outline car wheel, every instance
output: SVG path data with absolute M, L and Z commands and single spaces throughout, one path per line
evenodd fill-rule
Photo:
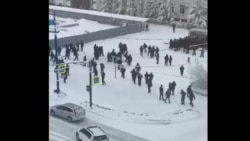
M 79 139 L 79 135 L 80 134 L 76 133 L 76 140 L 79 141 L 81 141 Z
M 67 118 L 69 122 L 72 122 L 72 118 L 70 116 Z
M 53 111 L 51 111 L 51 115 L 54 116 L 55 116 L 55 112 Z

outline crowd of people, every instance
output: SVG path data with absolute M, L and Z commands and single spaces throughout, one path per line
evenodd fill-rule
M 126 67 L 122 64 L 124 60 L 130 67 L 132 60 L 132 55 L 128 53 L 127 45 L 120 42 L 118 45 L 120 51 L 116 52 L 114 48 L 112 51 L 107 53 L 107 63 L 114 63 L 118 64 L 118 69 L 121 73 L 121 77 L 125 80 Z M 143 75 L 141 71 L 141 67 L 138 62 L 135 67 L 130 72 L 132 77 L 132 81 L 134 84 L 138 83 L 138 86 L 142 86 L 142 80 L 144 75 L 146 85 L 148 89 L 148 93 L 151 93 L 151 89 L 153 85 L 153 78 L 154 76 L 152 72 L 149 73 L 147 72 Z M 156 63 L 159 64 L 159 50 L 158 46 L 148 45 L 145 43 L 139 47 L 141 56 L 146 55 L 152 58 L 156 57 Z M 64 59 L 70 59 L 71 52 L 75 56 L 74 61 L 79 60 L 78 56 L 80 55 L 78 53 L 81 46 L 81 51 L 83 51 L 84 42 L 77 42 L 75 45 L 71 43 L 65 45 L 65 55 Z M 100 56 L 104 56 L 103 46 L 99 46 L 95 44 L 93 48 L 94 48 L 94 58 L 90 62 L 91 67 L 93 71 L 94 78 L 98 78 L 98 72 L 97 67 Z M 171 103 L 170 99 L 171 95 L 174 95 L 175 88 L 177 84 L 173 81 L 174 82 L 170 82 L 168 88 L 165 93 L 165 98 L 164 93 L 163 85 L 160 86 L 160 95 L 159 99 L 164 101 L 166 103 Z M 181 103 L 184 104 L 185 98 L 186 93 L 190 100 L 190 105 L 193 106 L 192 102 L 195 97 L 190 86 L 189 86 L 186 92 L 181 89 Z M 106 75 L 104 71 L 105 67 L 104 63 L 100 63 L 100 69 L 101 79 L 102 85 L 106 85 L 105 79 L 105 75 Z M 165 62 L 164 64 L 168 66 L 172 66 L 172 60 L 173 60 L 171 55 L 166 54 L 164 58 Z M 65 84 L 69 73 L 69 64 L 67 64 L 65 74 L 63 74 L 64 82 Z M 51 59 L 49 59 L 55 63 L 55 53 L 49 47 L 49 52 Z M 183 64 L 180 68 L 180 75 L 183 76 L 184 70 Z M 172 48 L 176 48 L 176 40 L 171 41 Z M 61 56 L 61 48 L 62 47 L 58 46 L 58 56 Z M 87 58 L 85 55 L 83 58 L 83 62 L 87 63 Z M 60 63 L 64 63 L 63 58 L 57 60 Z M 204 52 L 203 55 L 204 58 Z
M 169 47 L 170 49 L 174 49 L 176 51 L 181 50 L 181 48 L 183 48 L 183 52 L 186 52 L 184 53 L 189 54 L 190 49 L 194 50 L 193 51 L 192 55 L 196 55 L 196 51 L 198 48 L 202 48 L 200 57 L 204 57 L 204 52 L 207 47 L 207 40 L 206 38 L 202 38 L 186 36 L 187 37 L 176 39 L 170 39 L 169 43 Z

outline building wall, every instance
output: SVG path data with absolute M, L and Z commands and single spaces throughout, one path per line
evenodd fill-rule
M 198 0 L 172 0 L 172 2 L 174 10 L 174 15 L 175 19 L 181 19 L 179 18 L 186 20 L 188 20 L 188 17 L 191 7 L 195 5 Z M 184 5 L 184 9 L 185 13 L 183 15 L 180 11 L 181 4 L 182 5 Z
M 71 4 L 70 0 L 49 0 L 49 3 L 52 4 L 57 5 L 61 4 L 63 6 L 70 6 L 70 2 Z
M 64 48 L 66 44 L 72 43 L 76 43 L 78 41 L 82 41 L 85 43 L 91 42 L 93 41 L 106 39 L 110 38 L 114 38 L 114 37 L 128 34 L 140 32 L 145 28 L 139 25 L 133 24 L 135 25 L 129 25 L 124 27 L 120 27 L 111 29 L 103 30 L 95 32 L 93 32 L 86 34 L 79 35 L 62 38 L 57 39 L 57 45 L 62 47 L 63 48 Z M 49 40 L 49 44 L 52 49 L 55 47 L 55 43 L 54 39 L 50 39 L 52 40 Z
M 106 39 L 111 38 L 118 36 L 134 33 L 137 33 L 143 31 L 145 28 L 145 23 L 136 21 L 120 19 L 115 19 L 111 17 L 109 18 L 96 15 L 92 15 L 88 14 L 71 12 L 58 10 L 55 10 L 56 12 L 56 16 L 68 18 L 69 17 L 77 19 L 82 18 L 99 22 L 100 23 L 114 25 L 121 26 L 116 28 L 98 31 L 97 32 L 93 32 L 86 34 L 78 35 L 69 37 L 61 38 L 57 40 L 57 45 L 63 47 L 67 44 L 70 43 L 75 43 L 78 41 L 83 41 L 86 43 L 98 40 Z M 49 41 L 49 45 L 52 47 L 50 48 L 54 48 L 55 43 L 54 39 L 50 40 Z M 53 10 L 49 9 L 50 13 L 51 12 L 55 11 Z M 126 24 L 126 26 L 122 26 L 124 25 L 125 22 Z

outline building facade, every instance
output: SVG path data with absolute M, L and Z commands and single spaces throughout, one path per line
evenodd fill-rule
M 188 16 L 192 7 L 196 5 L 195 4 L 199 1 L 197 0 L 172 0 L 172 10 L 174 14 L 174 20 L 176 21 L 187 22 L 188 20 Z
M 71 6 L 71 0 L 49 0 L 49 4 L 57 5 L 66 6 Z

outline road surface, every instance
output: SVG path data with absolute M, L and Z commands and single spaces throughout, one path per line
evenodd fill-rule
M 77 128 L 87 126 L 93 125 L 97 125 L 101 127 L 106 133 L 110 140 L 111 141 L 149 141 L 147 140 L 133 135 L 114 128 L 107 126 L 97 122 L 91 120 L 86 117 L 83 121 L 75 122 L 71 123 L 64 119 L 58 117 L 54 117 L 50 115 L 49 118 L 49 140 L 52 141 L 76 141 L 75 134 Z

